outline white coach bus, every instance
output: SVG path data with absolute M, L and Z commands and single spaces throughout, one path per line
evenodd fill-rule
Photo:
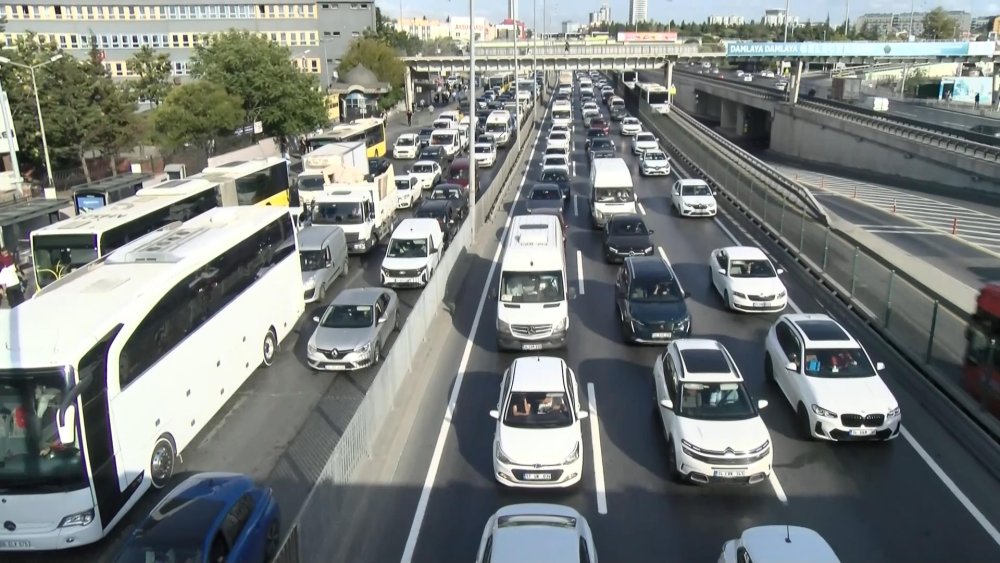
M 289 208 L 256 206 L 213 209 L 185 223 L 171 225 L 132 242 L 51 284 L 43 294 L 13 310 L 0 311 L 0 456 L 0 489 L 3 497 L 2 514 L 6 529 L 0 538 L 0 550 L 55 550 L 93 543 L 104 537 L 151 486 L 159 488 L 170 482 L 177 457 L 259 366 L 272 365 L 279 342 L 289 334 L 304 309 L 296 235 Z

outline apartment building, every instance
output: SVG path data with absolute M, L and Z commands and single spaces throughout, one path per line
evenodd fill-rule
M 859 30 L 864 26 L 874 31 L 880 36 L 891 36 L 904 33 L 912 29 L 914 37 L 922 37 L 924 30 L 923 23 L 927 12 L 902 12 L 900 13 L 867 13 L 860 16 L 852 24 L 855 30 Z M 956 32 L 955 37 L 944 37 L 935 39 L 963 39 L 968 37 L 973 21 L 971 13 L 962 11 L 946 11 L 947 15 L 955 19 L 956 23 Z
M 319 74 L 322 84 L 328 85 L 335 80 L 337 67 L 350 42 L 376 23 L 374 0 L 264 0 L 263 4 L 218 0 L 153 0 L 141 3 L 128 0 L 13 0 L 0 3 L 0 18 L 6 18 L 6 32 L 0 35 L 0 48 L 10 48 L 19 36 L 32 32 L 37 33 L 39 40 L 55 42 L 69 54 L 79 57 L 87 56 L 90 46 L 90 37 L 94 37 L 111 74 L 117 78 L 134 75 L 127 61 L 144 44 L 170 55 L 173 75 L 180 80 L 189 74 L 189 65 L 195 47 L 212 35 L 234 29 L 246 30 L 262 36 L 290 49 L 292 62 L 303 71 Z
M 430 19 L 425 16 L 421 17 L 403 18 L 396 21 L 394 25 L 397 30 L 413 36 L 425 41 L 435 40 L 441 38 L 450 37 L 450 22 L 436 19 Z
M 733 15 L 724 16 L 722 15 L 710 15 L 707 22 L 711 25 L 718 25 L 728 27 L 732 27 L 745 25 L 746 21 L 743 16 Z
M 629 24 L 634 25 L 638 23 L 648 21 L 648 0 L 630 0 L 629 5 Z

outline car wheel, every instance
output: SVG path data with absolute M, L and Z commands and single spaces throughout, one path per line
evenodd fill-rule
M 162 489 L 169 483 L 174 471 L 176 459 L 176 449 L 171 439 L 167 436 L 161 436 L 154 445 L 150 458 L 149 471 L 151 486 L 157 489 Z
M 380 364 L 382 359 L 381 348 L 381 343 L 376 342 L 374 346 L 375 347 L 373 361 L 373 366 L 376 366 Z
M 676 451 L 672 440 L 668 438 L 667 445 L 668 450 L 667 455 L 668 475 L 671 481 L 680 483 L 682 480 L 682 475 L 679 470 L 676 455 Z
M 801 403 L 799 403 L 797 411 L 799 425 L 804 438 L 810 441 L 814 439 L 811 425 L 805 405 Z
M 730 298 L 728 291 L 724 291 L 723 294 L 723 300 L 725 305 L 727 309 L 733 309 Z
M 349 267 L 350 262 L 350 258 L 349 257 L 345 257 L 345 258 L 342 270 L 342 276 L 346 276 L 349 272 L 350 266 Z
M 280 535 L 280 524 L 277 519 L 270 521 L 268 526 L 265 541 L 265 560 L 270 561 L 274 559 L 278 552 L 280 545 L 281 538 Z
M 326 285 L 320 284 L 316 291 L 316 301 L 321 304 L 324 302 L 326 287 Z
M 273 329 L 269 329 L 265 335 L 262 345 L 262 366 L 269 367 L 273 365 L 278 346 L 276 335 Z

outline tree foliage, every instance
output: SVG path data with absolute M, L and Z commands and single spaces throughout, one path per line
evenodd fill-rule
M 638 23 L 638 32 L 653 32 L 674 31 L 683 37 L 701 37 L 707 40 L 727 39 L 729 40 L 780 41 L 784 40 L 784 26 L 766 25 L 763 20 L 751 21 L 742 25 L 728 26 L 717 24 L 671 20 L 668 24 L 650 21 Z M 833 28 L 828 19 L 823 22 L 809 22 L 789 29 L 789 40 L 798 42 L 811 41 L 880 40 L 875 30 L 865 27 L 851 29 L 845 34 L 843 25 Z M 614 22 L 596 25 L 593 30 L 608 32 L 611 38 L 615 38 L 618 32 L 635 31 L 637 26 Z
M 154 106 L 159 105 L 169 92 L 172 85 L 170 80 L 171 72 L 170 56 L 165 53 L 158 53 L 148 45 L 144 45 L 128 60 L 128 67 L 137 74 L 137 78 L 131 82 L 130 86 L 137 99 L 151 102 Z
M 384 108 L 389 108 L 402 98 L 403 83 L 405 78 L 405 66 L 398 56 L 393 48 L 383 41 L 378 39 L 362 37 L 352 43 L 342 58 L 338 71 L 342 77 L 357 65 L 362 65 L 372 71 L 380 81 L 388 82 L 390 86 L 390 92 L 380 99 L 380 105 Z
M 158 136 L 158 141 L 169 150 L 177 149 L 189 143 L 198 147 L 208 153 L 214 140 L 221 136 L 229 134 L 243 123 L 245 114 L 244 103 L 238 96 L 228 93 L 222 85 L 203 80 L 180 85 L 170 91 L 161 105 L 153 111 L 153 124 Z
M 955 18 L 946 13 L 942 7 L 938 6 L 929 12 L 925 14 L 923 21 L 923 30 L 922 37 L 930 39 L 951 39 L 957 36 L 957 22 Z
M 241 99 L 246 123 L 261 121 L 266 134 L 273 135 L 297 134 L 320 126 L 327 121 L 325 99 L 314 77 L 301 72 L 292 64 L 290 51 L 265 38 L 246 31 L 232 31 L 213 37 L 208 43 L 196 46 L 191 68 L 192 76 L 219 84 L 230 94 Z

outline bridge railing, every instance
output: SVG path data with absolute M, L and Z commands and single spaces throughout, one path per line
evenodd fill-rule
M 689 55 L 699 52 L 699 47 L 695 45 L 653 44 L 620 44 L 570 45 L 568 51 L 565 45 L 541 45 L 535 46 L 529 41 L 518 44 L 517 51 L 522 55 L 526 54 L 549 55 L 600 55 L 617 56 L 640 55 L 669 56 L 674 55 Z M 476 55 L 487 56 L 513 56 L 515 52 L 514 46 L 485 46 L 476 44 Z

